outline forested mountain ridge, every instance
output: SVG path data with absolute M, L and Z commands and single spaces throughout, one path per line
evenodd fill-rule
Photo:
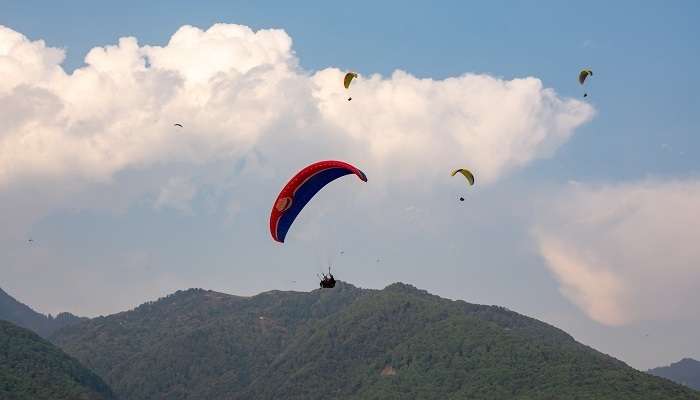
M 58 331 L 51 340 L 102 376 L 123 400 L 163 398 L 174 399 L 469 399 L 700 399 L 700 394 L 666 380 L 647 375 L 575 341 L 571 336 L 552 326 L 501 307 L 477 305 L 444 299 L 404 284 L 393 284 L 382 290 L 365 290 L 339 281 L 337 288 L 306 293 L 273 291 L 250 297 L 240 297 L 199 289 L 180 291 L 161 299 L 112 316 L 96 318 Z
M 114 398 L 110 388 L 96 375 L 84 367 L 76 360 L 69 356 L 49 342 L 41 338 L 37 334 L 6 321 L 0 321 L 0 400 L 110 400 Z

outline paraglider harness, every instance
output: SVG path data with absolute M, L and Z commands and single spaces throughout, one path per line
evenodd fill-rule
M 321 279 L 320 283 L 320 287 L 323 288 L 332 288 L 335 286 L 336 282 L 330 270 L 330 265 L 329 267 L 328 275 L 322 272 L 322 276 L 319 276 L 320 280 Z

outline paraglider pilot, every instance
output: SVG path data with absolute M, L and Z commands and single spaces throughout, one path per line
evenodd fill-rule
M 330 265 L 329 268 L 329 272 L 327 276 L 324 272 L 322 275 L 320 283 L 320 287 L 323 288 L 332 288 L 335 286 L 336 282 L 330 270 Z

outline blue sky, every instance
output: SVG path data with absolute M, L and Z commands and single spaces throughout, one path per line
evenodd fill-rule
M 4 244 L 8 278 L 4 288 L 43 312 L 68 310 L 91 315 L 118 311 L 186 286 L 200 286 L 237 294 L 251 294 L 275 288 L 312 290 L 314 273 L 331 259 L 339 265 L 341 278 L 364 287 L 379 287 L 400 279 L 443 296 L 479 303 L 503 305 L 562 327 L 584 342 L 643 369 L 687 356 L 700 357 L 695 339 L 700 333 L 700 315 L 687 312 L 669 319 L 647 314 L 615 325 L 561 292 L 561 282 L 539 255 L 531 233 L 543 210 L 575 181 L 590 185 L 581 201 L 584 211 L 599 185 L 621 186 L 678 179 L 694 186 L 700 170 L 699 91 L 700 50 L 697 45 L 699 2 L 555 2 L 444 2 L 440 5 L 357 1 L 347 5 L 311 1 L 296 7 L 287 2 L 213 1 L 196 3 L 182 1 L 97 3 L 84 1 L 56 4 L 37 1 L 7 2 L 0 2 L 0 25 L 67 51 L 64 69 L 69 72 L 84 66 L 85 55 L 94 47 L 116 44 L 120 37 L 135 36 L 141 45 L 164 45 L 181 26 L 189 24 L 205 30 L 215 23 L 235 23 L 256 29 L 281 28 L 293 39 L 293 51 L 307 75 L 332 67 L 389 77 L 396 68 L 418 77 L 438 80 L 473 72 L 507 80 L 533 76 L 561 97 L 581 99 L 583 90 L 575 80 L 580 67 L 590 67 L 596 72 L 585 89 L 596 114 L 583 124 L 548 157 L 537 158 L 511 170 L 468 196 L 470 212 L 454 217 L 454 196 L 462 192 L 448 180 L 415 195 L 402 186 L 384 188 L 380 204 L 419 211 L 415 232 L 402 225 L 385 226 L 381 222 L 404 218 L 371 204 L 362 207 L 369 220 L 361 226 L 348 208 L 365 200 L 368 188 L 356 189 L 352 182 L 327 188 L 326 201 L 312 207 L 305 230 L 323 229 L 324 243 L 305 242 L 277 248 L 269 241 L 266 220 L 275 191 L 293 171 L 278 167 L 268 176 L 246 175 L 246 164 L 274 165 L 275 150 L 234 160 L 218 159 L 192 167 L 186 162 L 166 162 L 145 168 L 136 164 L 115 171 L 108 182 L 77 192 L 74 203 L 69 194 L 43 208 L 26 229 L 26 235 L 41 237 L 41 250 L 23 248 L 14 242 Z M 158 188 L 183 176 L 198 189 L 185 208 L 155 206 Z M 307 157 L 325 157 L 324 143 L 317 144 L 305 154 L 293 155 L 284 165 L 300 165 Z M 4 189 L 8 198 L 18 201 L 31 197 L 32 181 L 18 189 Z M 556 221 L 548 229 L 554 233 L 567 221 Z M 93 301 L 91 293 L 105 293 L 108 299 Z M 67 278 L 56 286 L 54 275 Z M 574 239 L 585 233 L 567 231 Z M 594 253 L 599 245 L 581 248 Z M 450 196 L 434 194 L 444 189 Z M 347 252 L 340 260 L 339 247 Z

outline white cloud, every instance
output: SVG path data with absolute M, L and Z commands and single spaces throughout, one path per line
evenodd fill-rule
M 692 319 L 698 316 L 697 305 L 700 301 L 700 246 L 696 245 L 700 234 L 700 180 L 662 181 L 648 180 L 629 184 L 594 186 L 579 184 L 570 186 L 568 190 L 554 200 L 554 206 L 548 208 L 535 232 L 541 254 L 559 282 L 562 293 L 595 320 L 608 325 L 621 325 L 644 320 Z
M 419 79 L 399 70 L 387 78 L 375 75 L 358 79 L 350 90 L 355 99 L 347 103 L 341 83 L 343 71 L 330 68 L 310 75 L 299 69 L 289 36 L 282 30 L 262 30 L 255 32 L 246 26 L 217 24 L 205 31 L 187 25 L 179 29 L 165 46 L 140 46 L 135 38 L 122 38 L 117 45 L 91 49 L 85 59 L 85 66 L 68 75 L 60 66 L 65 54 L 4 27 L 0 29 L 0 119 L 0 190 L 6 190 L 18 181 L 41 179 L 96 182 L 109 182 L 115 173 L 130 168 L 143 168 L 169 162 L 202 163 L 218 159 L 240 159 L 254 147 L 280 156 L 289 144 L 322 146 L 330 156 L 342 156 L 380 169 L 396 165 L 401 179 L 424 179 L 455 163 L 468 164 L 477 171 L 482 182 L 489 182 L 537 157 L 546 156 L 573 133 L 574 129 L 592 117 L 592 107 L 577 100 L 563 100 L 534 77 L 507 81 L 484 75 L 469 74 L 444 80 Z M 184 129 L 174 129 L 173 123 L 183 123 Z
M 432 164 L 428 177 L 442 174 L 456 164 L 467 164 L 476 171 L 481 183 L 492 182 L 507 171 L 526 164 L 535 158 L 549 155 L 573 134 L 573 130 L 592 116 L 593 112 L 590 106 L 575 100 L 562 100 L 550 89 L 544 89 L 538 79 L 528 78 L 505 81 L 485 75 L 468 74 L 440 81 L 416 78 L 402 71 L 396 71 L 389 79 L 374 75 L 360 80 L 351 87 L 352 102 L 339 101 L 344 97 L 343 88 L 338 85 L 342 71 L 329 69 L 317 73 L 314 77 L 317 89 L 314 95 L 319 101 L 319 107 L 325 119 L 336 125 L 337 131 L 365 145 L 367 151 L 378 165 L 388 168 L 392 165 L 402 165 L 402 169 L 391 173 L 412 181 L 417 174 L 426 179 L 426 161 Z

